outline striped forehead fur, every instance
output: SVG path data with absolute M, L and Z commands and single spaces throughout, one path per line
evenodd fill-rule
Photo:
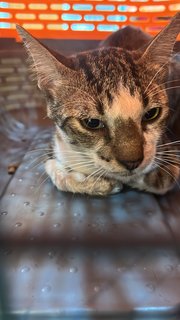
M 109 48 L 105 49 L 101 49 L 90 52 L 77 55 L 74 62 L 78 65 L 77 68 L 81 70 L 84 75 L 86 80 L 91 88 L 101 97 L 106 97 L 109 103 L 112 103 L 113 98 L 112 95 L 117 92 L 120 83 L 125 87 L 129 89 L 131 95 L 134 96 L 137 89 L 137 86 L 141 92 L 141 86 L 138 75 L 138 67 L 129 53 L 121 49 L 117 48 Z

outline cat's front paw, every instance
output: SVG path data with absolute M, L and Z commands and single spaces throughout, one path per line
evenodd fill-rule
M 133 181 L 128 185 L 134 188 L 156 194 L 163 195 L 172 189 L 176 184 L 179 185 L 178 183 L 178 179 L 180 175 L 180 168 L 177 166 L 173 164 L 169 164 L 165 167 L 167 168 L 161 167 L 159 167 L 153 170 L 147 174 L 142 176 L 134 181 Z
M 102 178 L 98 178 L 97 176 L 86 176 L 81 173 L 73 171 L 69 172 L 62 167 L 55 159 L 49 159 L 45 165 L 46 171 L 57 188 L 62 191 L 67 191 L 75 193 L 83 193 L 91 195 L 95 195 L 104 196 L 117 193 L 122 190 L 122 184 L 114 180 Z
M 180 174 L 180 170 L 179 166 L 172 164 L 167 164 L 165 168 L 164 167 L 159 167 L 147 174 L 144 179 L 145 184 L 147 185 L 149 189 L 148 191 L 153 192 L 153 193 L 162 195 L 166 193 L 172 189 L 177 184 L 179 186 L 178 181 Z
M 45 164 L 45 168 L 47 173 L 50 177 L 52 181 L 57 187 L 59 189 L 63 191 L 70 191 L 68 188 L 68 184 L 69 184 L 71 180 L 77 183 L 80 183 L 84 181 L 86 177 L 84 174 L 76 172 L 69 172 L 58 162 L 54 159 L 48 159 Z

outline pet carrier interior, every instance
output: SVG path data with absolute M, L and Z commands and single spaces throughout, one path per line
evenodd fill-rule
M 20 24 L 48 47 L 67 55 L 76 52 L 96 48 L 99 42 L 113 32 L 128 25 L 140 27 L 146 32 L 154 36 L 166 25 L 174 14 L 180 10 L 179 0 L 119 0 L 115 1 L 87 0 L 82 1 L 34 0 L 0 1 L 0 152 L 1 156 L 0 167 L 0 192 L 1 196 L 0 213 L 0 319 L 6 319 L 124 319 L 180 319 L 180 181 L 176 183 L 175 189 L 164 196 L 156 196 L 146 193 L 128 189 L 119 194 L 101 198 L 61 192 L 57 190 L 45 173 L 43 164 L 47 156 L 46 152 L 53 133 L 53 125 L 46 115 L 45 103 L 40 93 L 32 81 L 28 69 L 24 50 L 15 29 L 15 23 Z M 175 51 L 179 50 L 178 40 Z

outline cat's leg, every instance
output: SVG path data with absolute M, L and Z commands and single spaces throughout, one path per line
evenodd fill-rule
M 75 193 L 83 193 L 91 195 L 100 195 L 102 196 L 119 192 L 122 190 L 122 184 L 116 180 L 101 178 L 96 177 L 98 176 L 93 176 L 87 177 L 83 174 L 78 172 L 73 171 L 69 172 L 62 167 L 55 159 L 51 159 L 46 162 L 45 167 L 46 171 L 57 188 L 62 191 L 67 191 Z
M 164 167 L 159 167 L 153 170 L 147 174 L 134 181 L 128 184 L 131 186 L 140 190 L 148 191 L 148 192 L 156 194 L 160 194 L 162 195 L 171 190 L 177 183 L 178 186 L 178 179 L 180 176 L 180 167 L 174 164 L 169 164 Z

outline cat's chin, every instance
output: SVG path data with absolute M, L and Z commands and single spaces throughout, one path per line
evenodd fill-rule
M 133 171 L 126 171 L 118 172 L 120 171 L 114 172 L 109 172 L 107 175 L 108 178 L 112 178 L 117 180 L 125 182 L 136 179 L 136 178 L 144 175 L 150 172 L 155 169 L 156 165 L 155 167 L 154 162 L 149 163 L 149 164 L 142 168 L 138 168 Z

